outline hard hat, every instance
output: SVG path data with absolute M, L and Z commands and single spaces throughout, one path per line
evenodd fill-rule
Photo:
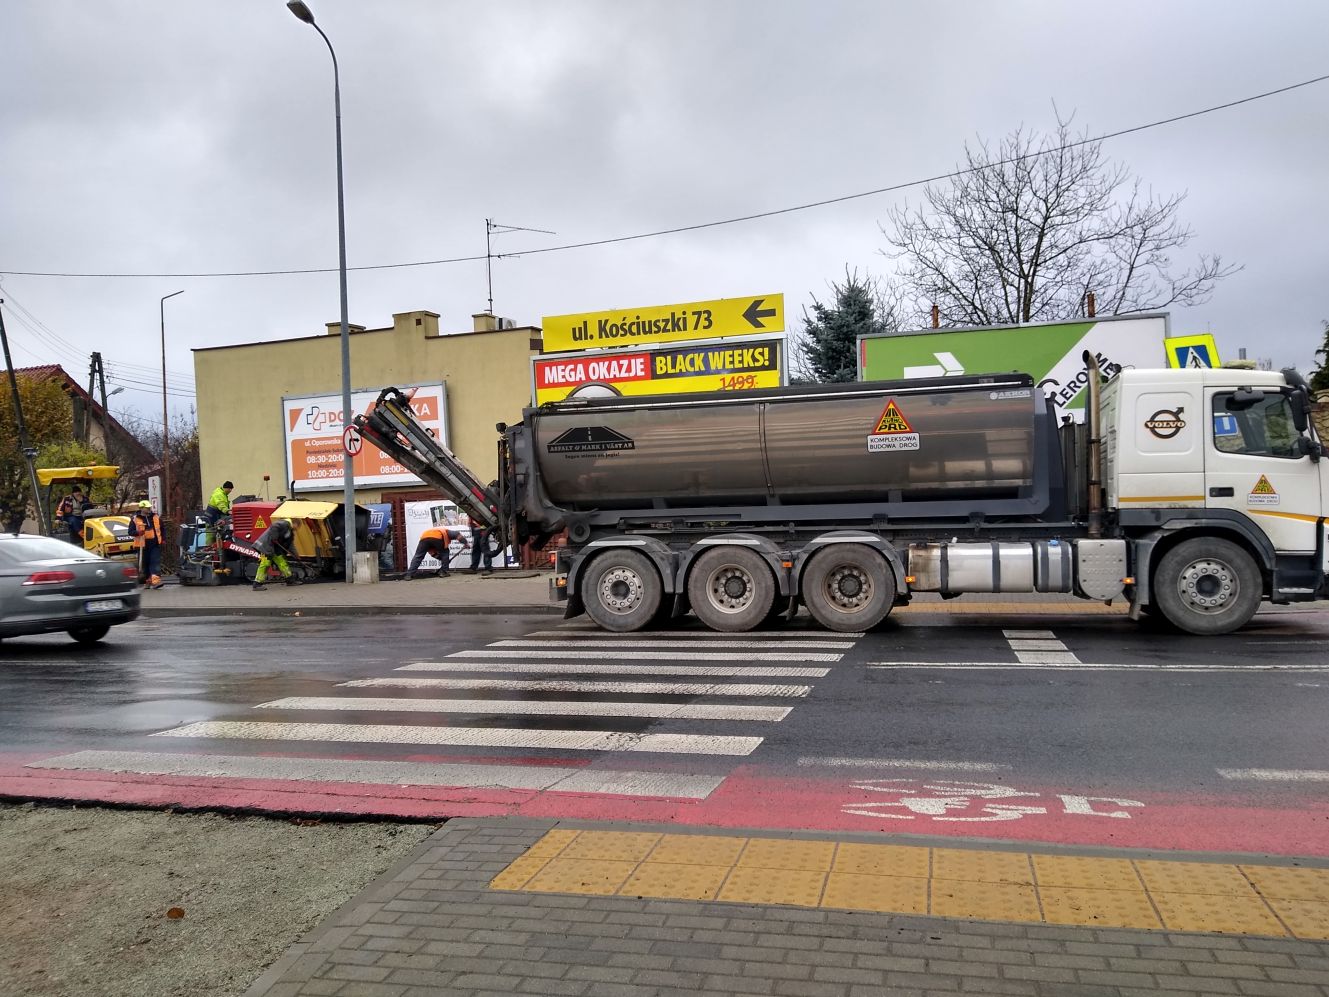
M 152 509 L 152 503 L 148 500 L 141 500 L 138 504 L 139 509 Z

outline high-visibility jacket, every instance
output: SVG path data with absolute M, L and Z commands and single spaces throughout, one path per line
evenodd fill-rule
M 224 515 L 230 512 L 231 503 L 229 496 L 223 488 L 219 486 L 211 495 L 208 504 L 210 508 L 214 508 L 218 510 Z
M 432 527 L 422 532 L 421 537 L 421 542 L 426 542 L 432 540 L 437 540 L 442 542 L 444 546 L 450 545 L 454 537 L 449 530 L 443 527 Z M 464 547 L 466 543 L 465 539 L 462 535 L 458 534 L 455 538 L 461 541 Z
M 144 511 L 133 514 L 130 524 L 130 531 L 133 536 L 133 547 L 138 548 L 144 547 L 146 543 L 160 543 L 162 532 L 160 518 L 156 513 Z

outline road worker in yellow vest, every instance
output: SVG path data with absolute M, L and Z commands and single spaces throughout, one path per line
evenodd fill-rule
M 276 568 L 286 585 L 302 585 L 301 579 L 294 577 L 287 561 L 287 556 L 294 556 L 294 533 L 290 522 L 283 519 L 277 519 L 254 541 L 254 548 L 262 554 L 252 588 L 259 591 L 266 590 L 266 580 L 268 572 L 272 567 Z
M 161 574 L 162 527 L 160 518 L 154 511 L 150 501 L 141 500 L 137 510 L 130 519 L 129 532 L 133 539 L 133 546 L 138 552 L 138 558 L 140 579 L 148 588 L 157 589 L 163 587 Z

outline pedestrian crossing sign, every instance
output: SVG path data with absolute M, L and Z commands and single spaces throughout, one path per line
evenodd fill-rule
M 1216 343 L 1213 336 L 1209 334 L 1202 334 L 1193 336 L 1165 338 L 1165 350 L 1169 367 L 1180 369 L 1188 368 L 1209 369 L 1220 367 L 1220 363 Z

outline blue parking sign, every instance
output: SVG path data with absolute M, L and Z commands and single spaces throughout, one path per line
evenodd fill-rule
M 1238 435 L 1238 427 L 1236 417 L 1230 414 L 1214 414 L 1214 437 L 1230 437 Z

